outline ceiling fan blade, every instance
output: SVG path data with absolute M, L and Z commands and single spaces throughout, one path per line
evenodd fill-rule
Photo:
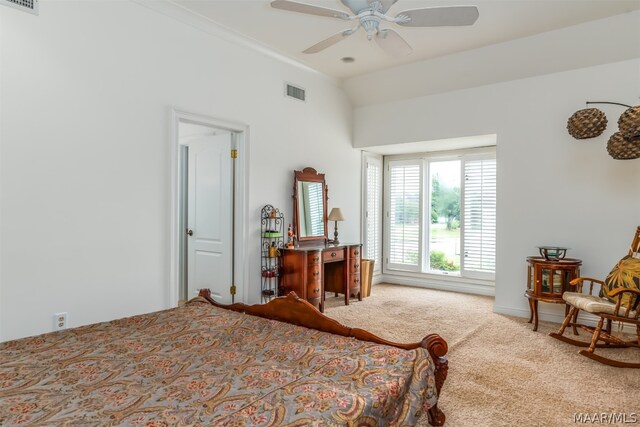
M 345 20 L 349 19 L 351 16 L 344 12 L 332 9 L 315 6 L 286 0 L 275 0 L 270 3 L 273 8 L 308 14 L 320 16 L 337 18 Z
M 352 34 L 354 32 L 347 30 L 336 34 L 310 47 L 303 51 L 303 53 L 310 54 L 317 53 L 337 43 Z
M 408 10 L 399 13 L 396 17 L 396 19 L 404 17 L 410 18 L 404 22 L 401 20 L 397 22 L 400 25 L 412 27 L 456 26 L 473 25 L 479 16 L 478 8 L 474 6 L 453 6 L 449 7 L 438 7 Z
M 396 32 L 390 29 L 382 29 L 376 35 L 375 40 L 382 49 L 390 55 L 396 57 L 406 56 L 412 53 L 414 51 L 409 44 Z

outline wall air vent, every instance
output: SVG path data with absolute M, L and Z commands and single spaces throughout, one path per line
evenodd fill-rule
M 12 7 L 35 15 L 39 15 L 39 0 L 0 0 L 0 5 L 4 5 Z
M 285 82 L 285 95 L 287 96 L 304 102 L 306 99 L 306 92 L 304 89 L 297 87 Z

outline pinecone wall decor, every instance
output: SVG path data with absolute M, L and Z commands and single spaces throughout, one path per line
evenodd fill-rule
M 619 160 L 628 160 L 640 158 L 640 137 L 628 138 L 624 137 L 621 132 L 615 132 L 610 138 L 607 145 L 607 151 L 612 158 Z
M 619 130 L 623 137 L 628 139 L 638 137 L 640 137 L 640 106 L 637 106 L 628 108 L 625 112 L 623 112 L 618 121 Z
M 611 157 L 617 160 L 623 160 L 636 159 L 640 158 L 640 106 L 631 106 L 615 102 L 591 102 L 587 101 L 586 104 L 609 104 L 627 107 L 618 120 L 618 124 L 619 132 L 615 132 L 609 139 L 607 145 L 607 151 Z M 570 135 L 577 139 L 582 139 L 593 138 L 601 135 L 606 128 L 608 121 L 604 112 L 596 108 L 586 108 L 575 112 L 568 120 L 567 125 L 567 129 Z
M 568 119 L 567 128 L 570 135 L 577 139 L 585 139 L 597 137 L 603 133 L 606 128 L 608 122 L 605 113 L 596 108 L 588 108 L 577 111 Z

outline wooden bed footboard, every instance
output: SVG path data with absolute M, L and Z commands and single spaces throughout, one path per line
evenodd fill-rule
M 363 329 L 347 327 L 319 312 L 315 307 L 305 300 L 298 297 L 293 291 L 286 296 L 276 298 L 265 304 L 248 305 L 241 303 L 227 305 L 219 303 L 212 299 L 209 289 L 201 289 L 199 295 L 213 305 L 221 308 L 265 318 L 284 322 L 308 328 L 365 341 L 392 346 L 408 350 L 415 349 L 421 347 L 426 349 L 434 362 L 435 368 L 436 389 L 439 396 L 443 384 L 447 376 L 448 370 L 448 362 L 445 356 L 448 350 L 447 342 L 437 334 L 430 334 L 424 337 L 421 342 L 404 344 L 392 342 L 379 337 Z M 435 404 L 428 412 L 429 423 L 434 426 L 442 426 L 445 421 L 445 415 Z

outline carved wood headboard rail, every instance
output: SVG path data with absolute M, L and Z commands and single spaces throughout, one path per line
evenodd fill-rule
M 424 347 L 429 353 L 434 362 L 435 368 L 436 387 L 439 394 L 448 372 L 448 362 L 445 356 L 448 350 L 448 346 L 445 340 L 437 334 L 430 334 L 424 337 L 420 342 L 412 343 L 395 343 L 379 337 L 365 330 L 357 328 L 350 328 L 322 314 L 311 304 L 305 300 L 298 297 L 293 291 L 286 296 L 276 298 L 265 304 L 248 305 L 241 303 L 227 305 L 219 303 L 212 299 L 210 289 L 202 289 L 198 295 L 217 307 L 269 319 L 288 323 L 308 328 L 365 341 L 392 346 L 408 350 Z M 429 410 L 429 420 L 431 425 L 439 426 L 444 423 L 445 416 L 436 406 Z

